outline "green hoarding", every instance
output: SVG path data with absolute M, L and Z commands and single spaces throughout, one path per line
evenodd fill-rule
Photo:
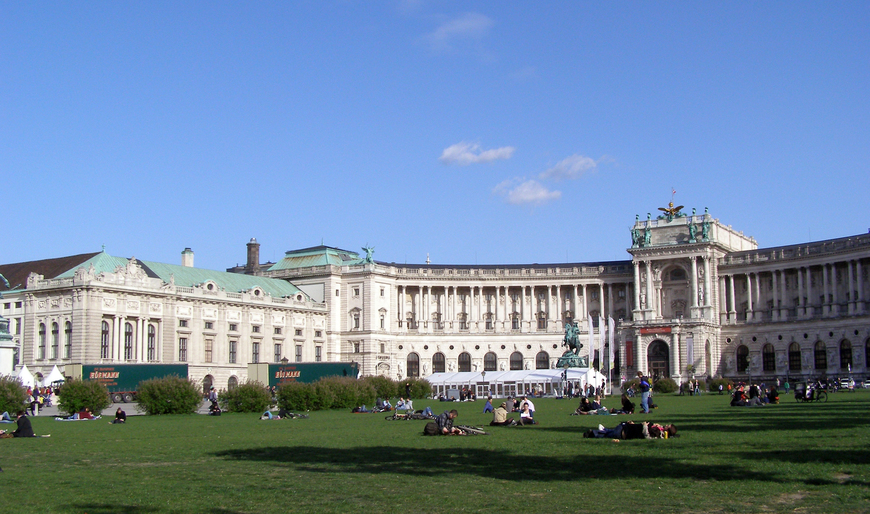
M 81 365 L 81 378 L 85 380 L 95 380 L 104 384 L 110 393 L 119 392 L 134 392 L 141 381 L 175 375 L 184 378 L 188 378 L 188 364 L 102 364 L 98 365 Z
M 356 378 L 358 374 L 358 367 L 356 363 L 334 362 L 323 362 L 319 363 L 258 364 L 249 364 L 249 378 L 265 384 L 271 387 L 293 382 L 310 383 L 325 377 L 340 376 Z

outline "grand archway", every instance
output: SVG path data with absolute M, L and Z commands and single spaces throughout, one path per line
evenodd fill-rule
M 663 340 L 655 340 L 649 345 L 647 353 L 648 369 L 650 374 L 654 380 L 670 376 L 669 353 L 669 347 Z

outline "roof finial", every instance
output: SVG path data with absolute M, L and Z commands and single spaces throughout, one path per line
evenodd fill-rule
M 429 253 L 427 253 L 427 255 L 426 264 L 429 265 L 431 263 Z

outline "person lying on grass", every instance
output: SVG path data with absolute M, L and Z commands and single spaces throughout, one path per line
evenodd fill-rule
M 627 421 L 619 424 L 611 429 L 607 429 L 601 424 L 597 430 L 591 429 L 584 433 L 584 437 L 589 438 L 611 438 L 615 443 L 620 440 L 637 439 L 649 439 L 677 437 L 677 429 L 673 424 L 663 425 L 647 422 L 636 424 L 631 421 Z

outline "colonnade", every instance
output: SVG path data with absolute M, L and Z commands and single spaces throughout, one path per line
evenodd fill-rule
M 635 310 L 640 311 L 640 317 L 635 316 L 636 320 L 645 319 L 649 320 L 661 318 L 663 313 L 661 264 L 669 265 L 674 261 L 670 259 L 661 262 L 649 259 L 633 260 L 634 274 L 634 282 L 637 286 L 634 292 L 634 300 Z M 708 255 L 694 255 L 685 257 L 689 259 L 689 278 L 690 284 L 689 305 L 692 318 L 704 317 L 704 309 L 711 307 L 713 301 L 711 259 Z M 702 282 L 699 280 L 699 271 L 703 271 Z M 698 259 L 702 261 L 699 268 Z
M 817 317 L 832 317 L 865 313 L 866 301 L 863 264 L 859 258 L 845 261 L 795 267 L 726 274 L 720 276 L 720 288 L 729 290 L 726 301 L 721 303 L 720 316 L 723 322 L 750 321 L 786 321 L 790 319 L 803 319 Z M 745 308 L 738 309 L 737 301 L 745 303 Z M 738 285 L 742 286 L 742 294 L 738 295 L 736 291 Z

